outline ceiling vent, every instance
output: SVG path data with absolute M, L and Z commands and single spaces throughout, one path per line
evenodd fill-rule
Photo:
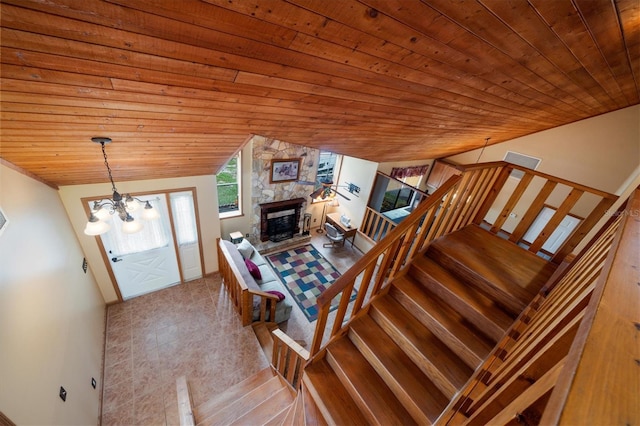
M 536 170 L 538 166 L 541 161 L 541 159 L 510 151 L 507 152 L 504 158 L 504 161 L 534 170 Z M 510 176 L 519 179 L 521 179 L 524 174 L 524 172 L 520 170 L 513 170 Z

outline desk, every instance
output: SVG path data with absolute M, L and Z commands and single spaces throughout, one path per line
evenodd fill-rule
M 336 228 L 339 232 L 344 234 L 346 240 L 351 239 L 351 246 L 353 247 L 356 234 L 357 234 L 357 226 L 352 225 L 348 228 L 340 222 L 340 218 L 341 214 L 338 212 L 334 212 L 336 213 L 327 214 L 325 220 Z

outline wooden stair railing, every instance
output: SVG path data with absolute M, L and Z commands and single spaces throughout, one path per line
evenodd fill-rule
M 273 341 L 272 367 L 291 385 L 292 389 L 298 391 L 302 375 L 302 371 L 309 358 L 309 352 L 286 334 L 281 329 L 275 329 L 272 331 Z
M 463 194 L 468 199 L 485 201 L 482 205 L 468 203 L 464 206 L 465 212 L 458 216 L 458 220 L 464 220 L 470 215 L 474 216 L 473 223 L 480 224 L 487 219 L 490 226 L 490 232 L 503 234 L 513 243 L 526 245 L 531 252 L 545 251 L 541 249 L 564 218 L 576 207 L 583 218 L 579 226 L 568 240 L 554 253 L 545 253 L 552 257 L 553 263 L 559 263 L 576 248 L 579 243 L 617 199 L 615 195 L 506 162 L 496 162 L 474 165 L 456 166 L 470 181 Z M 398 225 L 379 212 L 367 207 L 359 230 L 362 236 L 372 243 L 376 243 Z M 534 242 L 527 242 L 522 239 L 543 208 L 548 205 L 554 207 L 556 212 Z M 515 187 L 508 185 L 509 177 L 515 169 L 523 174 Z M 454 222 L 453 229 L 458 228 Z
M 457 398 L 452 401 L 439 420 L 438 424 L 504 424 L 516 422 L 526 424 L 636 424 L 640 416 L 637 390 L 639 386 L 637 331 L 640 272 L 639 249 L 640 221 L 627 215 L 624 225 L 620 216 L 611 221 L 594 241 L 560 274 L 547 285 L 521 315 Z M 640 212 L 640 191 L 636 191 L 636 198 L 629 211 Z
M 640 187 L 620 217 L 622 221 L 619 231 L 595 290 L 567 358 L 566 367 L 560 374 L 558 380 L 541 421 L 545 424 L 640 424 L 640 316 Z
M 247 326 L 255 322 L 266 322 L 268 318 L 275 318 L 276 304 L 278 300 L 277 296 L 269 293 L 249 288 L 242 278 L 242 275 L 238 268 L 233 262 L 228 260 L 231 258 L 226 247 L 221 242 L 220 238 L 216 238 L 216 243 L 219 266 L 219 272 L 222 278 L 222 282 L 225 287 L 234 307 L 241 317 L 242 325 Z M 260 307 L 258 319 L 254 321 L 254 298 L 260 298 Z
M 453 176 L 423 202 L 405 219 L 395 227 L 318 298 L 318 319 L 314 337 L 310 350 L 312 356 L 319 351 L 320 347 L 338 333 L 348 318 L 353 318 L 367 302 L 377 295 L 393 277 L 434 239 L 462 228 L 471 223 L 485 226 L 489 212 L 501 211 L 489 227 L 492 233 L 506 236 L 511 242 L 528 246 L 529 252 L 538 253 L 565 216 L 578 204 L 586 217 L 555 253 L 549 254 L 552 262 L 558 264 L 573 251 L 617 199 L 615 195 L 505 162 L 494 162 L 458 167 L 464 172 L 459 176 Z M 522 239 L 542 209 L 547 204 L 557 206 L 556 212 L 535 240 L 530 244 Z M 349 304 L 349 297 L 341 297 L 333 327 L 328 336 L 324 336 L 332 299 L 350 293 L 358 283 L 358 295 L 354 303 Z M 511 194 L 507 195 L 509 177 L 514 170 L 519 170 L 524 174 Z M 503 229 L 507 219 L 516 210 L 520 212 L 525 209 L 511 232 Z M 375 219 L 370 218 L 363 221 L 364 225 Z M 525 208 L 521 205 L 525 200 L 529 205 Z
M 192 400 L 186 376 L 180 376 L 176 381 L 176 385 L 178 405 L 179 422 L 180 426 L 195 426 L 195 421 L 193 413 L 193 409 Z

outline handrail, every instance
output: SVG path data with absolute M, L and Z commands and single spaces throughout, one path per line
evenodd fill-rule
M 397 272 L 408 258 L 400 256 L 401 248 L 406 257 L 409 250 L 408 244 L 412 245 L 411 256 L 420 250 L 426 238 L 426 230 L 432 226 L 438 209 L 442 206 L 446 210 L 452 199 L 451 194 L 462 179 L 460 176 L 453 176 L 432 195 L 415 208 L 413 213 L 392 230 L 377 244 L 340 277 L 317 298 L 318 314 L 315 332 L 310 351 L 311 357 L 318 352 L 322 343 L 332 300 L 339 294 L 350 295 L 357 279 L 361 278 L 357 297 L 352 309 L 352 317 L 364 306 L 367 295 L 369 300 L 380 292 L 385 282 L 393 278 L 392 269 Z M 341 328 L 348 309 L 349 297 L 341 297 L 330 338 L 336 335 Z M 416 233 L 423 223 L 421 237 L 416 238 Z M 369 295 L 369 288 L 373 280 L 373 286 Z M 400 241 L 405 242 L 401 246 Z
M 638 372 L 638 318 L 640 295 L 640 209 L 640 188 L 634 192 L 627 208 L 623 212 L 624 217 L 606 262 L 570 350 L 567 363 L 557 382 L 540 424 L 636 424 L 640 422 L 640 409 L 637 391 L 640 387 L 640 376 Z
M 192 406 L 192 400 L 189 387 L 187 381 L 186 376 L 180 376 L 176 381 L 176 385 L 178 405 L 179 422 L 180 426 L 195 426 L 195 421 Z
M 501 210 L 490 231 L 494 233 L 501 233 L 514 243 L 527 246 L 533 253 L 544 252 L 543 246 L 563 219 L 582 198 L 584 193 L 601 198 L 574 231 L 555 252 L 549 254 L 553 263 L 560 263 L 575 248 L 616 200 L 615 195 L 537 171 L 502 161 L 464 166 L 453 165 L 464 173 L 459 176 L 454 176 L 416 207 L 414 211 L 392 229 L 368 252 L 318 297 L 318 314 L 316 328 L 310 351 L 312 357 L 319 351 L 324 339 L 331 301 L 339 295 L 350 295 L 355 286 L 359 283 L 358 296 L 350 307 L 350 297 L 341 297 L 329 339 L 338 334 L 346 318 L 352 318 L 395 277 L 410 260 L 434 239 L 462 228 L 471 223 L 486 225 L 486 217 L 490 211 Z M 529 244 L 523 240 L 526 232 L 538 216 L 547 199 L 558 185 L 567 186 L 569 194 L 562 200 L 551 218 L 535 240 Z M 512 232 L 503 229 L 503 225 L 521 200 L 527 200 L 533 194 L 533 199 Z M 501 207 L 495 207 L 513 169 L 521 170 L 524 174 L 513 193 L 507 194 L 505 204 Z M 540 190 L 530 189 L 530 184 L 536 178 L 546 181 Z
M 297 391 L 302 377 L 302 371 L 306 363 L 310 356 L 309 352 L 299 344 L 278 328 L 272 330 L 273 342 L 272 364 L 276 371 L 290 384 L 293 389 Z
M 552 262 L 558 264 L 573 251 L 617 199 L 616 195 L 548 174 L 517 165 L 505 162 L 496 162 L 485 164 L 500 166 L 503 170 L 472 223 L 480 224 L 486 219 L 488 212 L 492 209 L 496 210 L 500 207 L 500 212 L 492 223 L 491 233 L 507 233 L 509 240 L 517 244 L 528 246 L 529 251 L 536 253 L 542 252 L 550 256 Z M 566 216 L 570 213 L 572 208 L 588 198 L 585 194 L 595 199 L 584 201 L 589 204 L 595 204 L 572 233 L 554 253 L 545 253 L 543 246 L 553 234 Z M 558 186 L 565 187 L 568 194 L 554 206 L 555 212 L 533 242 L 528 242 L 524 240 L 525 235 L 539 215 L 547 200 Z M 510 174 L 514 169 L 523 172 L 523 176 L 514 191 L 508 194 L 508 199 L 502 207 L 495 205 L 503 190 Z M 507 220 L 513 220 L 515 212 L 523 201 L 528 202 L 525 213 L 520 215 L 513 230 L 507 229 L 503 226 Z M 541 179 L 546 183 L 535 193 L 532 183 L 534 178 Z M 459 166 L 460 170 L 466 172 L 477 170 L 482 164 Z M 594 200 L 599 198 L 598 203 Z
M 275 318 L 276 305 L 278 301 L 278 297 L 272 294 L 249 288 L 242 277 L 242 275 L 235 263 L 229 260 L 231 257 L 227 249 L 222 243 L 221 239 L 217 237 L 216 242 L 218 255 L 219 269 L 223 283 L 236 309 L 240 315 L 243 327 L 249 325 L 253 322 L 254 306 L 254 295 L 260 299 L 259 306 L 260 306 L 259 317 L 256 321 L 266 322 L 270 319 Z

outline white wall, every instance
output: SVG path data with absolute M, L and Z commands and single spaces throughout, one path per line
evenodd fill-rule
M 116 187 L 120 193 L 135 193 L 152 192 L 195 187 L 197 199 L 205 268 L 205 275 L 218 270 L 217 254 L 215 244 L 216 238 L 220 236 L 220 222 L 218 216 L 216 179 L 215 175 L 178 178 L 123 182 L 116 182 Z M 108 303 L 114 302 L 118 300 L 116 291 L 109 275 L 107 267 L 103 261 L 98 243 L 98 237 L 88 236 L 83 233 L 88 218 L 81 200 L 83 198 L 100 196 L 111 197 L 111 185 L 107 183 L 99 184 L 64 186 L 59 188 L 60 196 L 82 247 L 86 255 L 104 299 Z
M 22 425 L 75 425 L 98 424 L 104 333 L 105 304 L 92 274 L 82 272 L 83 253 L 57 192 L 53 189 L 0 164 L 0 206 L 10 221 L 0 238 L 0 408 L 14 423 Z M 65 403 L 58 396 L 60 385 L 69 392 Z M 99 382 L 96 390 L 90 386 L 92 376 Z
M 487 146 L 478 162 L 501 161 L 508 150 L 543 159 L 537 170 L 604 191 L 620 194 L 620 189 L 640 163 L 640 104 L 624 109 L 494 145 Z M 447 158 L 458 164 L 466 164 L 475 163 L 481 150 L 479 149 Z
M 357 196 L 346 191 L 346 188 L 339 188 L 339 191 L 351 199 L 348 201 L 341 197 L 338 197 L 341 206 L 336 209 L 341 213 L 344 213 L 352 219 L 352 226 L 359 228 L 365 213 L 367 204 L 376 174 L 378 167 L 378 163 L 347 156 L 343 156 L 338 185 L 344 185 L 347 183 L 355 184 L 361 188 L 360 192 Z M 359 234 L 356 237 L 355 243 L 361 250 L 365 251 L 369 249 L 369 244 L 362 244 Z

